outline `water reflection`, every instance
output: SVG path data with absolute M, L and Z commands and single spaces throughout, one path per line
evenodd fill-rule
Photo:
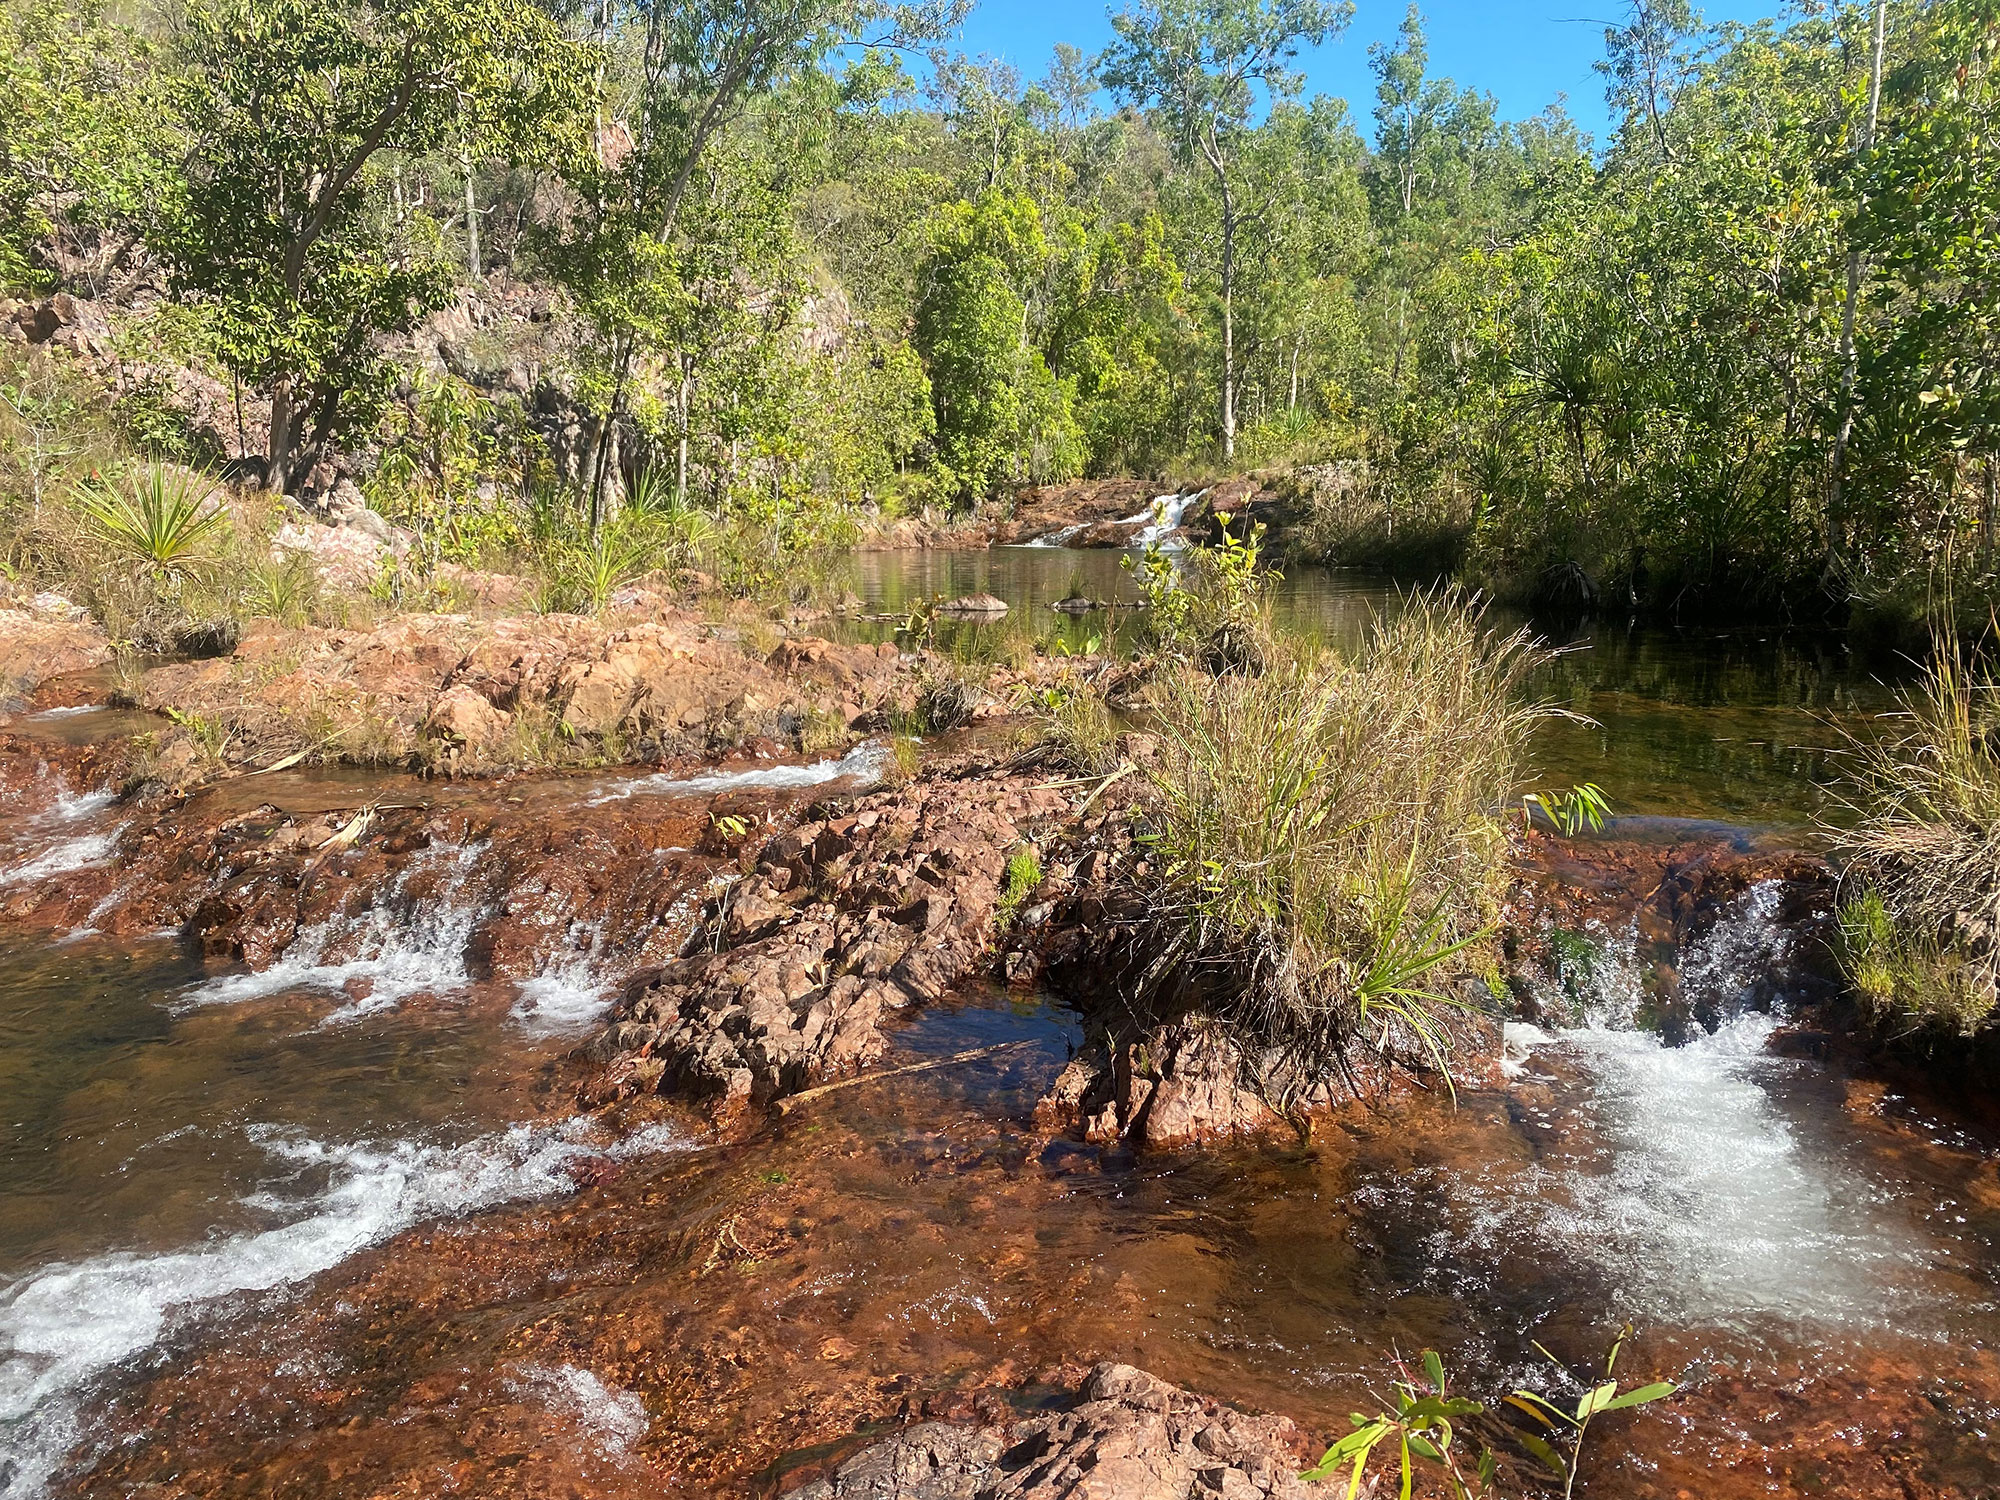
M 1829 790 L 1838 780 L 1846 734 L 1891 705 L 1891 688 L 1832 637 L 1788 637 L 1767 629 L 1683 630 L 1611 620 L 1561 627 L 1495 608 L 1490 617 L 1498 629 L 1529 623 L 1559 652 L 1532 682 L 1535 692 L 1578 717 L 1545 722 L 1537 744 L 1537 768 L 1546 784 L 1598 781 L 1620 812 L 1703 818 L 1797 830 L 1841 811 Z M 1007 659 L 1027 651 L 1078 652 L 1109 641 L 1116 650 L 1130 650 L 1138 641 L 1137 588 L 1118 551 L 1007 547 L 976 551 L 923 551 L 857 554 L 851 561 L 853 588 L 874 616 L 903 616 L 928 599 L 988 591 L 1009 602 L 1011 612 L 997 621 L 940 621 L 938 646 L 964 660 Z M 1406 593 L 1382 575 L 1303 566 L 1289 570 L 1275 591 L 1275 614 L 1280 629 L 1336 649 L 1353 649 L 1381 613 L 1398 609 Z M 878 641 L 896 637 L 892 618 L 847 621 L 839 628 L 850 637 Z M 1051 604 L 1081 594 L 1111 606 L 1081 617 L 1057 613 Z

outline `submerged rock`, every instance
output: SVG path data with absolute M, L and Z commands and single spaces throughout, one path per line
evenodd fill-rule
M 1105 1361 L 1092 1369 L 1075 1406 L 1006 1425 L 927 1421 L 861 1451 L 829 1475 L 790 1492 L 790 1500 L 1175 1500 L 1210 1495 L 1234 1500 L 1301 1500 L 1324 1491 L 1299 1479 L 1305 1441 L 1297 1426 L 1284 1417 L 1254 1416 L 1188 1392 L 1132 1366 Z

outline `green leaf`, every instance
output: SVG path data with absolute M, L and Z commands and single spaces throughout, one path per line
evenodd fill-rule
M 1598 1409 L 1604 1411 L 1627 1409 L 1659 1400 L 1674 1393 L 1678 1387 L 1669 1382 L 1655 1382 L 1628 1391 L 1601 1405 Z

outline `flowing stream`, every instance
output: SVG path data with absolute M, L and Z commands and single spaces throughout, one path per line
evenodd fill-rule
M 608 1002 L 588 932 L 519 984 L 475 978 L 473 931 L 490 902 L 477 843 L 430 848 L 363 913 L 308 928 L 261 974 L 209 968 L 171 935 L 119 944 L 90 931 L 0 940 L 0 1495 L 446 1492 L 702 1495 L 743 1488 L 731 1456 L 754 1435 L 871 1417 L 908 1390 L 1083 1357 L 1128 1357 L 1172 1379 L 1333 1432 L 1384 1378 L 1386 1354 L 1434 1347 L 1479 1390 L 1557 1383 L 1534 1344 L 1586 1362 L 1629 1320 L 1639 1328 L 1629 1360 L 1691 1382 L 1674 1414 L 1627 1424 L 1622 1462 L 1582 1485 L 1596 1495 L 1868 1493 L 1853 1455 L 1901 1443 L 1928 1494 L 1994 1494 L 2000 1466 L 1987 1436 L 2000 1416 L 2000 1191 L 1991 1150 L 1809 1060 L 1773 1053 L 1787 945 L 1772 886 L 1752 886 L 1704 938 L 1665 959 L 1624 930 L 1578 933 L 1561 1026 L 1509 1028 L 1504 1076 L 1445 1102 L 1354 1122 L 1308 1144 L 1147 1160 L 1036 1142 L 1027 1119 L 1077 1034 L 1062 1008 L 1023 995 L 972 993 L 910 1019 L 892 1063 L 1009 1043 L 986 1061 L 850 1092 L 744 1146 L 702 1147 L 667 1119 L 574 1116 L 560 1060 Z M 1600 628 L 1550 668 L 1543 686 L 1598 721 L 1552 725 L 1543 746 L 1552 781 L 1599 780 L 1621 810 L 1730 824 L 1739 839 L 1789 841 L 1824 802 L 1830 715 L 1866 712 L 1883 690 L 1837 654 L 1744 636 L 1691 639 Z M 991 590 L 1015 605 L 1009 620 L 951 636 L 968 653 L 1119 627 L 1047 611 L 1066 592 L 1118 597 L 1117 555 L 1025 548 L 855 559 L 857 585 L 884 612 L 926 594 Z M 66 786 L 0 828 L 0 883 L 107 860 L 127 810 Z M 539 791 L 621 816 L 640 799 L 737 795 L 873 775 L 877 748 L 818 765 L 556 783 Z M 1281 600 L 1289 627 L 1347 639 L 1395 595 L 1377 582 L 1302 574 Z M 1641 1027 L 1666 962 L 1680 994 L 1717 1023 L 1678 1047 Z M 48 729 L 86 737 L 84 715 Z

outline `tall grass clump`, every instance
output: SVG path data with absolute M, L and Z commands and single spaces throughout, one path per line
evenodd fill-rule
M 1855 826 L 1828 830 L 1847 863 L 1846 878 L 1860 888 L 1842 910 L 1842 951 L 1851 984 L 1877 1009 L 1923 1026 L 1969 1035 L 1991 1017 L 2000 980 L 2000 704 L 2000 688 L 1964 655 L 1953 633 L 1938 638 L 1930 664 L 1873 735 L 1855 741 Z
M 1148 771 L 1144 837 L 1152 848 L 1151 922 L 1159 938 L 1141 988 L 1191 987 L 1195 1004 L 1229 1026 L 1265 1078 L 1296 1098 L 1346 1071 L 1357 1040 L 1389 1057 L 1448 1072 L 1450 980 L 1490 928 L 1503 868 L 1507 809 L 1517 788 L 1530 726 L 1541 712 L 1520 691 L 1542 653 L 1524 632 L 1496 636 L 1483 627 L 1480 609 L 1451 592 L 1415 597 L 1396 619 L 1378 622 L 1357 658 L 1281 656 L 1260 674 L 1210 675 L 1191 663 L 1161 673 L 1154 692 L 1154 722 L 1162 753 Z

